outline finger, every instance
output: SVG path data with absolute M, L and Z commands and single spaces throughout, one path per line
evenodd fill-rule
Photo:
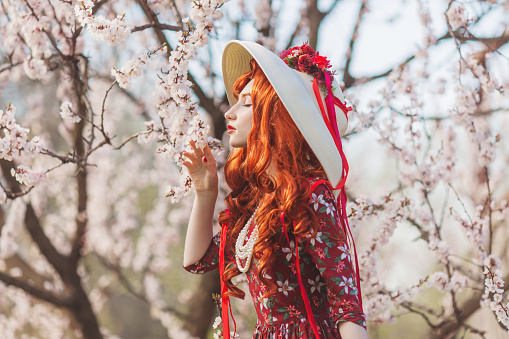
M 196 147 L 196 142 L 192 140 L 189 143 L 194 152 L 197 157 L 201 157 L 203 156 L 203 152 L 200 148 Z
M 210 148 L 208 143 L 204 149 L 204 155 L 209 162 L 213 165 L 215 165 L 216 164 L 215 159 Z
M 193 161 L 196 161 L 197 157 L 195 153 L 193 152 L 184 151 L 183 150 L 182 155 L 185 157 Z

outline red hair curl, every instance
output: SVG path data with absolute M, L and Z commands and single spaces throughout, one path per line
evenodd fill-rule
M 253 259 L 259 262 L 259 279 L 270 288 L 266 295 L 274 295 L 277 290 L 275 283 L 263 276 L 274 263 L 277 241 L 282 231 L 280 215 L 284 211 L 285 221 L 297 239 L 316 234 L 318 225 L 316 218 L 308 203 L 310 185 L 308 179 L 312 177 L 325 177 L 325 173 L 319 161 L 299 130 L 260 67 L 255 61 L 251 60 L 251 70 L 238 78 L 233 89 L 236 98 L 249 81 L 254 80 L 251 94 L 253 105 L 253 126 L 248 137 L 247 148 L 240 148 L 232 150 L 224 170 L 226 182 L 232 190 L 225 200 L 229 213 L 222 212 L 219 216 L 219 224 L 228 223 L 225 249 L 227 258 L 235 258 L 235 242 L 242 229 L 259 204 L 256 220 L 259 231 L 259 238 L 254 247 Z M 222 278 L 228 287 L 228 295 L 244 299 L 245 293 L 233 284 L 231 278 L 241 274 L 234 262 L 228 264 Z M 268 174 L 269 166 L 273 174 Z

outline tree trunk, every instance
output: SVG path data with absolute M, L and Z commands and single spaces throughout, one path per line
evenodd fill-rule
M 201 276 L 200 282 L 188 304 L 188 312 L 184 324 L 184 329 L 190 332 L 190 334 L 201 339 L 206 339 L 208 331 L 212 322 L 213 317 L 216 312 L 216 306 L 212 298 L 212 294 L 220 294 L 220 283 L 219 270 L 215 270 Z
M 73 300 L 72 305 L 69 310 L 73 315 L 76 321 L 79 325 L 84 338 L 89 339 L 104 339 L 100 331 L 96 315 L 94 313 L 86 292 L 85 292 L 81 283 L 81 278 L 77 274 L 74 278 L 74 284 L 71 285 L 75 288 L 73 295 Z M 72 286 L 68 286 L 69 289 Z
M 316 51 L 318 39 L 318 34 L 321 23 L 325 15 L 318 8 L 318 0 L 307 0 L 306 5 L 307 12 L 306 15 L 309 21 L 309 40 L 308 45 Z

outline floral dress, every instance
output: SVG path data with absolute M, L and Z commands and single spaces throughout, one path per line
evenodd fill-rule
M 319 225 L 318 232 L 314 238 L 299 240 L 297 244 L 299 255 L 301 278 L 310 302 L 319 332 L 322 338 L 341 338 L 337 330 L 337 322 L 350 321 L 365 327 L 365 316 L 360 308 L 351 257 L 341 228 L 335 199 L 329 187 L 322 182 L 311 193 L 309 204 L 315 212 Z M 263 296 L 269 288 L 258 279 L 258 262 L 254 255 L 249 269 L 246 273 L 249 287 L 258 317 L 253 338 L 257 339 L 274 338 L 315 338 L 306 310 L 299 286 L 296 268 L 295 237 L 289 232 L 290 243 L 282 230 L 278 239 L 275 263 L 266 273 L 266 278 L 274 281 L 277 287 L 277 294 L 263 299 Z M 220 234 L 218 233 L 213 239 L 203 258 L 196 263 L 184 268 L 192 273 L 204 273 L 217 268 L 219 264 L 219 250 Z

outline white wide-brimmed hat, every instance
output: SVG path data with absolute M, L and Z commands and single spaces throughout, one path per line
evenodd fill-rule
M 341 148 L 335 141 L 327 125 L 330 124 L 326 115 L 322 114 L 323 107 L 327 107 L 324 100 L 328 93 L 321 88 L 322 111 L 313 87 L 314 77 L 309 74 L 297 71 L 288 66 L 280 57 L 264 47 L 254 42 L 233 40 L 228 43 L 223 52 L 222 65 L 223 75 L 227 96 L 231 106 L 238 102 L 233 93 L 233 85 L 240 76 L 250 70 L 250 60 L 254 59 L 261 68 L 295 123 L 322 165 L 332 186 L 337 188 L 343 176 L 343 161 Z M 337 128 L 341 137 L 345 134 L 348 122 L 346 112 L 333 106 L 336 111 Z M 344 97 L 340 87 L 336 85 L 332 93 L 339 100 L 341 105 L 346 108 Z

